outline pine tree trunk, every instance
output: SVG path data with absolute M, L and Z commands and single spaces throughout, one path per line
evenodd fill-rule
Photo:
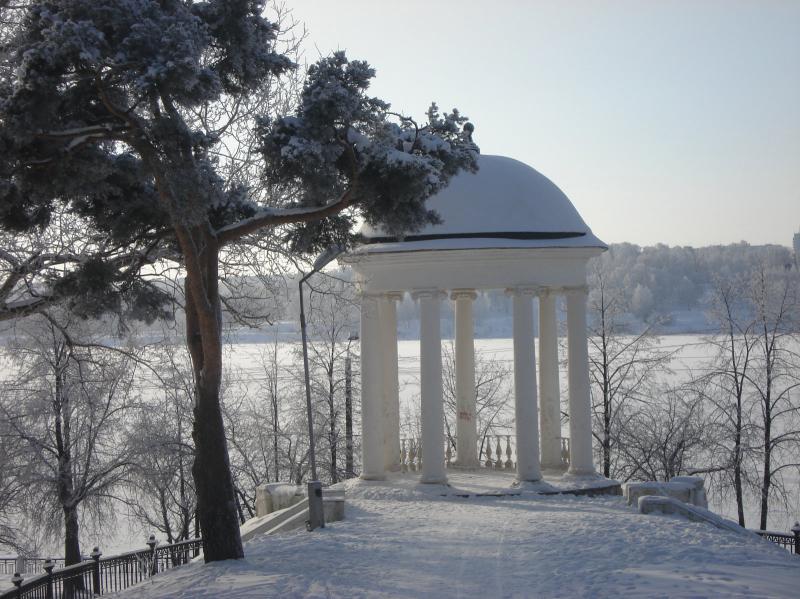
M 197 494 L 199 521 L 203 536 L 204 557 L 206 562 L 242 558 L 243 552 L 236 509 L 235 498 L 222 417 L 219 401 L 219 380 L 207 380 L 200 376 L 196 384 L 196 399 L 194 433 L 196 455 L 192 470 Z
M 195 382 L 195 403 L 193 437 L 195 445 L 195 459 L 192 469 L 197 497 L 197 512 L 203 539 L 204 558 L 206 562 L 243 558 L 243 552 L 236 507 L 235 491 L 231 473 L 220 401 L 222 370 L 221 316 L 218 282 L 218 246 L 214 237 L 208 230 L 199 227 L 178 232 L 186 263 L 186 306 L 187 342 L 192 360 Z

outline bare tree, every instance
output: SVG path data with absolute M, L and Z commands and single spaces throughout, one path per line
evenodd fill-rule
M 798 327 L 800 323 L 799 282 L 795 273 L 771 270 L 762 262 L 755 270 L 749 291 L 749 297 L 754 313 L 754 367 L 746 375 L 760 409 L 759 427 L 761 431 L 761 481 L 759 490 L 760 510 L 760 529 L 767 528 L 770 501 L 777 477 L 783 470 L 800 466 L 796 453 L 800 446 L 800 429 L 798 421 L 800 402 L 797 397 L 800 386 L 800 362 L 798 354 Z
M 588 305 L 589 315 L 589 348 L 590 370 L 593 411 L 596 424 L 593 428 L 593 434 L 599 445 L 603 476 L 609 477 L 620 476 L 613 467 L 616 453 L 624 450 L 618 447 L 622 439 L 622 429 L 630 415 L 633 403 L 647 403 L 652 394 L 654 379 L 657 374 L 667 372 L 669 363 L 674 353 L 659 350 L 653 324 L 648 324 L 642 331 L 631 334 L 624 325 L 624 317 L 629 311 L 627 296 L 622 289 L 611 283 L 606 272 L 606 264 L 601 257 L 591 262 L 589 273 L 590 292 Z
M 508 409 L 511 392 L 511 367 L 500 360 L 475 352 L 475 412 L 477 432 L 480 443 L 478 450 L 479 457 L 484 450 L 488 435 L 509 431 L 512 427 L 512 414 Z M 454 434 L 456 415 L 456 376 L 454 351 L 452 342 L 445 342 L 443 346 L 442 367 L 443 396 L 445 412 L 445 430 L 448 443 L 454 451 L 457 443 Z
M 22 447 L 17 441 L 10 428 L 9 424 L 4 418 L 0 418 L 0 473 L 0 546 L 24 554 L 29 543 L 22 528 L 24 499 L 25 491 L 23 481 L 14 474 L 24 465 L 24 452 Z
M 6 424 L 6 434 L 25 449 L 25 464 L 13 473 L 28 492 L 26 508 L 27 517 L 42 520 L 53 531 L 63 531 L 65 562 L 69 565 L 81 560 L 79 523 L 82 515 L 96 519 L 101 516 L 131 465 L 130 450 L 120 439 L 125 417 L 136 399 L 130 389 L 136 367 L 127 354 L 99 346 L 83 328 L 79 334 L 75 320 L 61 313 L 41 316 L 17 325 L 17 339 L 12 356 L 16 371 L 13 380 L 0 400 L 0 413 Z
M 161 532 L 170 543 L 199 536 L 196 524 L 196 496 L 191 475 L 191 466 L 194 459 L 194 444 L 191 437 L 193 398 L 193 383 L 187 353 L 165 343 L 151 350 L 149 361 L 154 365 L 148 377 L 140 377 L 138 384 L 153 390 L 139 404 L 126 431 L 128 445 L 132 447 L 135 461 L 126 485 L 128 491 L 126 501 L 134 517 L 149 529 Z
M 703 406 L 691 389 L 673 388 L 658 388 L 650 401 L 637 403 L 622 425 L 621 438 L 618 445 L 620 454 L 615 465 L 615 476 L 622 480 L 656 480 L 667 481 L 676 476 L 696 473 L 695 465 L 704 460 L 708 443 Z
M 231 470 L 233 475 L 237 512 L 241 523 L 255 515 L 255 499 L 257 487 L 272 480 L 270 469 L 274 463 L 277 469 L 284 460 L 280 454 L 280 443 L 271 443 L 275 430 L 268 405 L 261 393 L 254 393 L 253 382 L 239 369 L 235 367 L 227 370 L 222 389 L 226 435 L 231 450 Z M 275 403 L 279 405 L 283 401 L 278 396 Z M 278 453 L 272 454 L 277 446 Z
M 320 456 L 323 465 L 327 470 L 329 483 L 336 483 L 345 476 L 345 468 L 340 456 L 345 450 L 345 439 L 342 433 L 345 404 L 345 363 L 347 356 L 352 354 L 350 337 L 358 327 L 358 318 L 355 308 L 355 288 L 350 281 L 333 276 L 326 276 L 313 286 L 309 299 L 309 320 L 310 338 L 308 342 L 312 398 L 315 408 L 315 430 L 325 429 L 325 434 L 321 436 L 327 451 L 327 457 Z
M 281 417 L 281 362 L 279 354 L 279 344 L 277 334 L 270 343 L 262 351 L 260 355 L 260 362 L 264 375 L 264 382 L 261 388 L 269 404 L 269 417 L 267 426 L 271 433 L 272 449 L 273 481 L 279 482 L 281 475 L 280 459 Z M 269 480 L 269 468 L 267 467 L 267 479 Z
M 722 474 L 721 483 L 732 487 L 736 502 L 739 525 L 745 526 L 744 503 L 744 489 L 748 471 L 746 460 L 750 457 L 753 440 L 753 407 L 747 393 L 747 384 L 753 364 L 755 347 L 757 342 L 754 323 L 746 301 L 746 280 L 742 276 L 727 280 L 715 279 L 713 290 L 712 316 L 718 325 L 721 333 L 707 340 L 717 349 L 716 356 L 699 381 L 702 385 L 703 397 L 712 404 L 713 425 L 716 430 L 712 437 L 717 441 L 712 470 Z

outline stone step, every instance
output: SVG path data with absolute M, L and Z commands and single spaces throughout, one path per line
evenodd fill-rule
M 309 517 L 308 498 L 303 498 L 300 502 L 283 509 L 270 513 L 265 516 L 253 518 L 247 521 L 240 529 L 243 542 L 261 534 L 274 534 L 304 527 Z M 344 506 L 345 498 L 343 490 L 331 490 L 325 489 L 323 493 L 323 506 L 326 522 L 334 522 L 344 519 Z
M 302 526 L 308 517 L 308 500 L 305 498 L 299 502 L 286 508 L 271 513 L 264 516 L 253 518 L 244 523 L 240 529 L 243 541 L 249 540 L 255 536 L 262 534 L 270 534 L 284 530 L 288 530 L 290 528 L 280 528 L 288 522 L 293 521 L 298 515 L 302 515 L 303 519 L 298 526 Z

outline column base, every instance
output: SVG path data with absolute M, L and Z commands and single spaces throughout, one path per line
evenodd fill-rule
M 386 481 L 386 474 L 363 474 L 358 478 L 365 481 Z
M 575 477 L 588 478 L 604 478 L 597 473 L 594 469 L 574 469 L 570 467 L 563 476 Z
M 543 464 L 541 466 L 543 474 L 552 475 L 562 475 L 566 473 L 568 469 L 566 465 L 562 464 Z
M 543 477 L 539 476 L 538 478 L 532 476 L 530 477 L 525 478 L 515 477 L 516 484 L 517 483 L 532 483 L 541 482 Z
M 447 484 L 447 477 L 445 476 L 443 477 L 434 477 L 430 478 L 422 477 L 420 479 L 420 483 L 425 484 Z
M 478 470 L 481 466 L 477 460 L 468 462 L 459 462 L 458 460 L 448 465 L 448 468 L 459 470 Z

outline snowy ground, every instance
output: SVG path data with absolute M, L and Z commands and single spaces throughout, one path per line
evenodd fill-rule
M 621 497 L 542 496 L 525 489 L 519 496 L 465 498 L 441 495 L 452 490 L 439 485 L 419 485 L 408 477 L 386 483 L 347 482 L 347 519 L 312 533 L 301 531 L 254 539 L 245 545 L 246 560 L 205 565 L 197 563 L 157 576 L 154 580 L 119 595 L 128 599 L 165 597 L 184 598 L 418 597 L 422 598 L 603 597 L 797 597 L 800 586 L 800 559 L 748 532 L 735 533 L 669 516 L 643 516 L 628 508 Z M 491 481 L 480 488 L 497 486 Z

